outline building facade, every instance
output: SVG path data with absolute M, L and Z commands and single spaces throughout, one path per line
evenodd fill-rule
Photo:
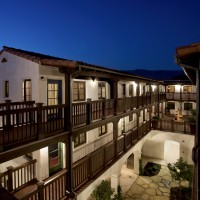
M 165 159 L 164 147 L 167 140 L 174 140 L 179 143 L 179 155 L 191 163 L 191 150 L 193 146 L 193 133 L 185 119 L 196 106 L 196 87 L 187 81 L 159 81 L 137 76 L 114 70 L 81 62 L 68 60 L 4 46 L 0 56 L 0 92 L 0 159 L 1 185 L 19 199 L 60 199 L 74 197 L 76 192 L 78 199 L 85 199 L 83 187 L 93 188 L 91 181 L 97 180 L 100 175 L 106 173 L 106 178 L 112 177 L 111 183 L 115 185 L 119 184 L 119 176 L 121 168 L 131 154 L 134 154 L 134 172 L 139 174 L 139 159 L 142 153 L 149 156 Z M 151 133 L 152 129 L 184 133 L 177 136 L 163 133 L 161 140 L 156 132 Z M 28 185 L 32 185 L 33 189 L 31 193 L 21 192 Z M 159 148 L 157 150 L 147 151 L 155 143 Z M 157 125 L 153 127 L 153 118 L 159 118 Z M 182 144 L 183 138 L 186 143 Z M 106 172 L 110 168 L 110 173 Z M 56 191 L 52 195 L 52 190 Z

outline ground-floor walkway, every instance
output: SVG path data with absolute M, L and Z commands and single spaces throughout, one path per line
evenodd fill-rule
M 147 157 L 142 157 L 143 163 L 143 167 L 149 161 L 161 164 L 161 169 L 158 175 L 150 177 L 146 176 L 140 176 L 134 175 L 133 170 L 125 168 L 125 165 L 121 172 L 121 176 L 120 183 L 124 197 L 124 200 L 169 200 L 170 190 L 171 187 L 175 187 L 180 185 L 176 182 L 172 180 L 169 170 L 166 165 L 168 164 L 165 161 L 151 158 Z M 189 183 L 187 183 L 182 184 L 185 185 Z

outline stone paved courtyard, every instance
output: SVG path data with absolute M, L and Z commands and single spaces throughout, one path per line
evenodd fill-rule
M 130 188 L 126 193 L 124 196 L 125 198 L 123 199 L 128 200 L 169 200 L 170 190 L 171 187 L 174 187 L 179 186 L 179 183 L 172 180 L 170 173 L 167 167 L 168 166 L 161 166 L 161 169 L 158 175 L 150 177 L 146 176 L 138 176 L 138 177 Z M 184 183 L 183 185 L 187 186 L 188 183 Z

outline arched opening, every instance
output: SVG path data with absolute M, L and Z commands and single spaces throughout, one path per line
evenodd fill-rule
M 134 154 L 131 154 L 127 159 L 127 168 L 133 170 L 134 168 Z
M 167 140 L 166 142 L 165 140 L 164 149 L 164 158 L 167 163 L 175 163 L 180 156 L 180 143 L 173 141 L 171 141 Z
M 131 185 L 132 185 L 138 176 L 134 171 L 135 162 L 134 164 L 134 157 L 136 160 L 136 155 L 135 157 L 133 152 L 126 160 L 124 164 L 122 165 L 120 173 L 120 185 L 123 193 L 126 193 L 128 190 L 130 186 Z

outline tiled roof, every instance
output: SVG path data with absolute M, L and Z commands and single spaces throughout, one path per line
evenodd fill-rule
M 89 69 L 95 71 L 100 71 L 104 73 L 111 73 L 127 77 L 132 77 L 149 81 L 157 81 L 144 77 L 143 77 L 123 72 L 125 71 L 116 70 L 105 67 L 95 65 L 86 63 L 81 61 L 77 61 L 69 60 L 61 58 L 51 56 L 43 54 L 33 52 L 19 49 L 14 48 L 5 46 L 3 46 L 3 48 L 2 52 L 5 51 L 21 57 L 37 63 L 39 63 L 43 65 L 47 65 L 57 67 L 63 67 L 74 68 L 79 67 Z
M 43 54 L 23 50 L 9 47 L 5 46 L 3 46 L 3 50 L 5 51 L 21 57 L 37 63 L 40 63 L 44 65 L 49 65 L 59 67 L 75 67 L 77 62 L 69 60 L 61 58 L 51 56 Z

